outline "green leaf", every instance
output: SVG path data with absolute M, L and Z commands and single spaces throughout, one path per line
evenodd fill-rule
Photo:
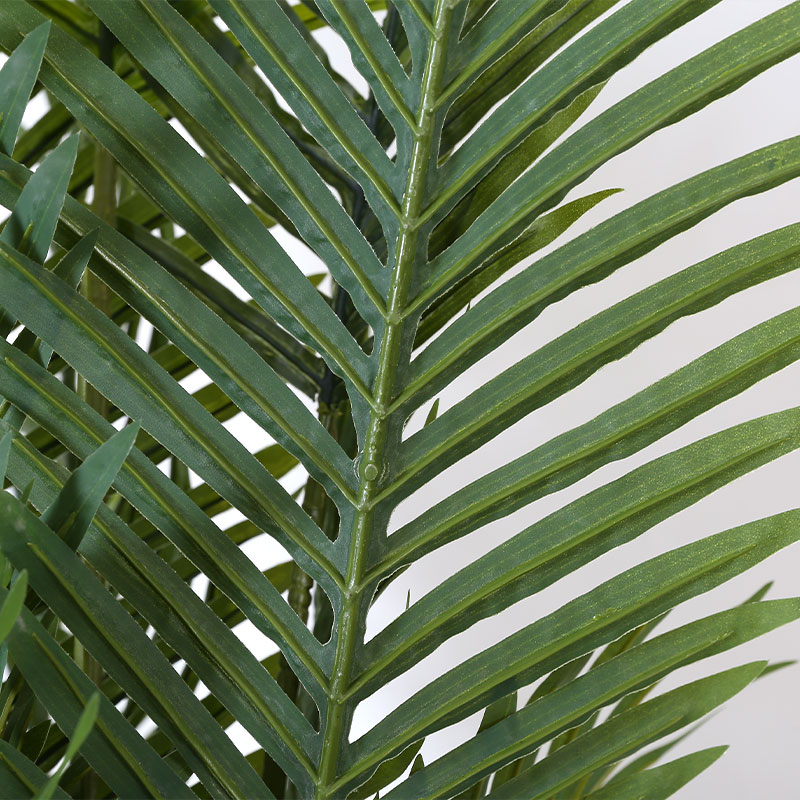
M 622 780 L 645 770 L 655 764 L 708 721 L 710 716 L 688 728 L 679 735 L 668 739 L 665 743 L 649 749 L 627 763 L 613 775 L 612 781 Z M 615 768 L 608 767 L 598 771 L 597 775 L 602 779 Z M 589 792 L 597 785 L 592 783 L 590 778 L 590 783 L 586 784 Z M 756 680 L 761 679 L 764 675 L 763 671 Z
M 12 251 L 0 252 L 0 269 L 5 276 L 6 291 L 3 302 L 13 303 L 23 322 L 49 344 L 56 347 L 87 380 L 132 418 L 147 418 L 149 430 L 177 456 L 200 474 L 224 496 L 288 544 L 302 542 L 314 553 L 319 565 L 314 571 L 335 575 L 337 570 L 331 562 L 331 546 L 329 541 L 289 498 L 285 491 L 238 442 L 195 402 L 123 332 L 98 310 L 77 294 L 67 295 L 59 291 L 57 278 Z M 343 461 L 347 458 L 336 443 L 328 441 Z M 104 349 L 106 361 L 97 359 L 97 347 Z M 199 443 L 213 442 L 214 452 L 209 460 L 209 448 Z M 326 436 L 320 425 L 315 423 L 316 430 Z M 304 430 L 297 433 L 305 438 L 308 434 Z M 44 313 L 43 302 L 49 310 Z
M 347 796 L 348 800 L 367 800 L 373 797 L 389 784 L 401 776 L 416 757 L 425 740 L 420 740 L 411 744 L 396 756 L 382 762 L 378 768 L 370 778 Z
M 654 800 L 664 800 L 672 795 L 719 759 L 726 750 L 726 745 L 699 751 L 663 765 L 629 777 L 625 780 L 614 781 L 606 787 L 586 796 L 595 800 L 638 800 L 643 797 Z
M 799 51 L 800 2 L 793 2 L 672 69 L 584 124 L 581 114 L 622 68 L 719 0 L 408 0 L 392 4 L 327 0 L 135 0 L 125 3 L 0 2 L 0 48 L 9 53 L 45 20 L 54 20 L 37 75 L 51 109 L 0 158 L 0 204 L 18 212 L 0 246 L 3 328 L 23 324 L 13 343 L 0 342 L 0 449 L 11 446 L 0 504 L 0 587 L 26 569 L 39 621 L 23 605 L 0 652 L 14 666 L 0 691 L 0 737 L 29 761 L 0 756 L 0 784 L 29 799 L 54 777 L 89 696 L 100 696 L 97 722 L 58 781 L 68 796 L 233 798 L 446 797 L 578 797 L 601 791 L 622 758 L 648 752 L 611 781 L 655 781 L 653 795 L 690 776 L 691 764 L 644 776 L 659 750 L 647 744 L 696 718 L 749 680 L 747 667 L 651 699 L 659 682 L 681 668 L 799 618 L 800 601 L 753 602 L 653 637 L 653 629 L 674 606 L 730 579 L 798 538 L 798 510 L 776 515 L 679 548 L 587 587 L 552 613 L 535 614 L 507 638 L 430 676 L 428 659 L 441 645 L 647 532 L 733 480 L 799 447 L 800 407 L 750 420 L 655 459 L 572 499 L 420 595 L 375 635 L 367 616 L 386 586 L 434 550 L 636 452 L 799 358 L 800 309 L 779 314 L 518 459 L 502 458 L 479 483 L 471 476 L 420 512 L 406 501 L 508 429 L 679 320 L 795 267 L 800 227 L 790 226 L 713 256 L 597 312 L 458 401 L 449 390 L 479 359 L 503 357 L 510 338 L 541 313 L 736 201 L 800 176 L 800 137 L 765 147 L 658 193 L 577 236 L 569 226 L 615 189 L 590 194 L 584 179 L 643 139 L 686 117 Z M 484 715 L 478 734 L 426 766 L 420 754 L 422 739 L 478 711 Z M 422 680 L 364 735 L 353 733 L 362 701 L 379 704 L 409 670 Z M 245 644 L 240 625 L 251 625 L 280 651 L 262 660 Z M 94 306 L 73 282 L 86 265 L 109 299 Z M 369 88 L 344 78 L 331 42 L 340 41 Z M 53 169 L 75 130 L 82 134 L 71 171 Z M 117 451 L 120 427 L 131 419 L 145 430 Z M 241 421 L 256 424 L 270 443 L 233 435 Z M 316 287 L 313 258 L 321 258 L 331 283 Z M 276 548 L 289 552 L 274 569 L 259 562 Z M 425 423 L 405 438 L 408 420 L 422 409 Z M 536 688 L 518 712 L 516 694 L 535 680 Z M 25 255 L 33 236 L 52 258 Z
M 157 264 L 82 206 L 68 198 L 66 215 L 70 224 L 87 231 L 99 226 L 101 233 L 98 247 L 108 259 L 109 267 L 98 274 L 111 288 L 141 311 L 176 342 L 245 410 L 268 426 L 274 426 L 265 412 L 265 398 L 282 398 L 281 415 L 292 410 L 309 418 L 306 410 L 285 386 L 264 368 L 264 362 L 240 341 L 232 329 L 221 322 L 219 317 L 161 270 Z M 307 426 L 296 420 L 290 427 L 295 437 Z M 321 472 L 317 477 L 324 485 L 329 481 Z M 350 478 L 351 471 L 343 460 L 342 467 Z M 176 314 L 178 307 L 185 311 L 186 317 Z M 318 428 L 312 417 L 311 432 Z M 219 344 L 223 342 L 227 345 L 223 353 Z M 285 435 L 274 429 L 280 440 Z
M 50 30 L 50 22 L 45 22 L 26 36 L 22 43 L 16 47 L 0 71 L 0 138 L 0 151 L 10 155 L 13 150 L 19 127 L 32 90 L 35 84 Z
M 764 148 L 683 181 L 640 202 L 550 253 L 497 288 L 455 321 L 412 362 L 409 386 L 425 386 L 424 392 L 416 391 L 415 403 L 421 403 L 439 391 L 448 382 L 534 319 L 548 306 L 580 288 L 598 281 L 737 199 L 759 193 L 800 175 L 800 136 Z
M 414 110 L 419 100 L 419 87 L 405 73 L 395 53 L 366 4 L 344 2 L 340 0 L 320 0 L 317 4 L 331 27 L 337 31 L 348 45 L 356 67 L 369 84 L 381 108 L 399 135 L 403 127 L 407 126 L 413 129 L 416 125 Z
M 481 73 L 471 84 L 464 84 L 465 92 L 456 99 L 448 113 L 443 133 L 442 149 L 446 153 L 478 124 L 497 103 L 507 97 L 541 66 L 546 60 L 583 31 L 610 8 L 617 4 L 618 0 L 568 0 L 561 8 L 542 21 L 515 46 Z
M 73 472 L 54 502 L 42 513 L 41 520 L 48 526 L 73 550 L 77 549 L 93 518 L 132 447 L 139 430 L 139 425 L 135 423 L 127 426 L 108 440 L 85 460 L 81 466 Z
M 96 232 L 91 232 L 85 236 L 70 250 L 60 259 L 53 269 L 53 273 L 75 288 L 78 286 L 93 249 L 96 239 Z M 14 340 L 14 347 L 25 353 L 30 354 L 40 365 L 47 368 L 53 353 L 53 349 L 39 339 L 34 332 L 25 327 Z M 15 430 L 20 430 L 24 421 L 24 414 L 15 408 L 9 408 L 3 417 L 8 424 Z
M 59 145 L 43 162 L 21 193 L 12 213 L 3 230 L 0 239 L 40 264 L 45 261 L 65 198 L 67 187 L 77 152 L 78 136 L 72 136 Z
M 19 136 L 12 154 L 16 161 L 29 167 L 39 162 L 47 152 L 55 146 L 67 132 L 74 128 L 74 120 L 64 106 L 57 102 L 36 122 Z
M 368 360 L 333 312 L 233 190 L 139 95 L 67 35 L 56 29 L 52 31 L 40 73 L 40 81 L 57 96 L 135 178 L 201 244 L 283 325 L 312 347 L 317 346 L 335 368 L 361 388 L 368 373 Z M 28 4 L 15 4 L 0 9 L 0 44 L 5 46 L 34 27 L 42 17 Z M 114 98 L 114 104 L 104 106 L 101 114 L 94 99 L 100 92 Z M 217 198 L 225 197 L 225 213 L 220 218 Z M 204 203 L 211 196 L 215 197 L 213 210 Z
M 0 740 L 0 799 L 5 800 L 19 800 L 23 798 L 33 797 L 48 781 L 48 775 L 24 755 L 14 748 L 8 742 Z M 61 800 L 69 800 L 69 796 L 62 790 L 56 787 L 52 796 Z
M 768 603 L 745 609 L 735 608 L 694 622 L 632 648 L 579 677 L 573 677 L 554 690 L 531 700 L 523 709 L 502 721 L 484 735 L 479 735 L 432 763 L 413 781 L 397 787 L 397 796 L 443 797 L 477 777 L 488 775 L 500 765 L 511 763 L 522 754 L 529 753 L 558 733 L 572 729 L 615 697 L 621 697 L 637 687 L 651 685 L 659 676 L 731 648 L 794 620 L 800 612 L 797 599 Z M 497 782 L 496 777 L 492 789 L 497 789 L 508 781 Z
M 436 398 L 430 408 L 427 414 L 425 419 L 424 426 L 431 424 L 438 416 L 439 402 L 439 398 Z
M 235 712 L 235 718 L 266 748 L 273 754 L 300 785 L 307 785 L 308 756 L 315 748 L 313 733 L 307 722 L 239 640 L 227 628 L 230 620 L 217 618 L 188 585 L 106 508 L 102 507 L 92 529 L 81 544 L 81 554 L 98 574 L 103 575 L 191 666 L 224 706 Z M 36 503 L 41 506 L 51 503 L 53 495 L 63 490 L 66 478 L 58 466 L 25 448 L 22 456 L 16 455 L 14 472 L 17 478 L 33 474 L 37 477 Z M 268 579 L 280 579 L 280 569 L 266 575 Z
M 76 755 L 93 728 L 99 712 L 100 696 L 96 691 L 89 699 L 70 738 L 69 745 L 61 763 L 43 789 L 36 795 L 36 800 L 51 800 L 64 772 Z
M 510 599 L 532 595 L 618 545 L 628 542 L 725 484 L 800 445 L 800 411 L 795 409 L 748 422 L 712 435 L 652 461 L 570 503 L 527 528 L 446 580 L 414 604 L 409 612 L 391 623 L 365 646 L 364 662 L 369 665 L 367 674 L 378 673 L 389 678 L 428 653 L 444 639 L 507 607 Z M 560 673 L 542 683 L 541 692 L 551 691 L 563 679 Z M 583 667 L 580 661 L 564 666 L 566 678 Z
M 372 249 L 320 178 L 270 114 L 215 51 L 167 2 L 111 4 L 91 1 L 90 6 L 147 69 L 164 87 L 248 173 L 265 192 L 287 213 L 310 246 L 326 261 L 338 283 L 346 289 L 366 320 L 373 326 L 379 325 L 384 301 L 375 287 L 383 282 L 385 272 Z M 173 53 L 181 53 L 177 68 Z
M 667 693 L 589 732 L 541 763 L 534 766 L 488 796 L 494 799 L 519 797 L 521 793 L 536 800 L 550 796 L 599 765 L 623 757 L 649 741 L 656 739 L 701 717 L 743 689 L 763 670 L 764 662 L 754 662 L 692 683 Z
M 320 360 L 281 328 L 259 309 L 241 300 L 232 292 L 206 273 L 197 262 L 185 255 L 175 244 L 154 236 L 141 226 L 122 218 L 118 220 L 117 228 L 124 236 L 167 270 L 224 320 L 283 378 L 310 396 L 316 395 L 325 368 Z
M 622 357 L 681 317 L 699 312 L 748 287 L 794 270 L 800 265 L 800 225 L 791 225 L 736 246 L 667 278 L 597 314 L 518 362 L 453 406 L 430 427 L 409 439 L 399 460 L 408 462 L 407 470 L 421 480 L 428 474 L 427 463 L 439 470 L 442 463 L 451 463 L 476 449 L 495 435 L 527 414 L 566 393 L 606 364 Z M 762 329 L 765 341 L 773 342 L 774 330 L 784 325 L 791 327 L 790 316 Z M 402 470 L 395 482 L 403 480 Z M 738 340 L 744 345 L 746 337 Z
M 241 608 L 261 631 L 280 645 L 302 676 L 310 676 L 307 687 L 313 692 L 316 683 L 324 681 L 321 668 L 322 652 L 320 644 L 302 624 L 271 584 L 231 540 L 154 465 L 133 449 L 115 481 L 115 487 L 128 499 L 171 541 Z M 114 429 L 56 380 L 27 360 L 17 357 L 15 364 L 21 371 L 4 373 L 3 385 L 26 412 L 35 419 L 43 418 L 58 422 L 57 433 L 79 457 L 86 457 L 115 433 Z
M 0 609 L 0 644 L 3 644 L 11 629 L 14 626 L 24 604 L 27 590 L 27 573 L 24 569 L 16 578 Z
M 145 796 L 189 799 L 193 794 L 162 761 L 106 697 L 100 696 L 98 721 L 83 746 L 83 754 L 120 797 L 133 799 Z M 58 725 L 69 732 L 74 729 L 96 687 L 55 642 L 36 618 L 24 608 L 23 613 L 24 628 L 18 625 L 10 634 L 10 649 L 15 662 Z M 2 743 L 3 753 L 8 758 L 6 743 Z M 54 796 L 67 797 L 60 789 Z M 43 782 L 39 785 L 32 784 L 31 789 L 39 790 Z
M 566 4 L 566 0 L 535 0 L 531 2 L 516 2 L 512 0 L 499 5 L 493 4 L 462 37 L 448 69 L 450 80 L 441 96 L 448 97 L 458 94 L 459 90 L 469 86 L 476 75 L 515 46 L 518 42 Z
M 253 796 L 264 788 L 256 775 L 242 766 L 242 757 L 207 714 L 197 700 L 138 625 L 117 603 L 88 568 L 49 529 L 8 494 L 0 495 L 0 514 L 5 524 L 0 527 L 0 546 L 17 569 L 28 569 L 32 586 L 37 593 L 102 663 L 112 677 L 127 688 L 130 693 L 158 724 L 171 731 L 178 747 L 200 777 L 213 790 Z
M 476 266 L 496 249 L 514 238 L 537 216 L 560 200 L 575 185 L 608 160 L 662 127 L 676 122 L 737 88 L 765 70 L 800 50 L 800 37 L 797 33 L 800 7 L 791 4 L 744 29 L 673 70 L 614 106 L 586 125 L 546 156 L 488 208 L 459 240 L 431 264 L 431 278 L 415 303 L 424 304 Z M 629 3 L 619 14 L 652 8 L 654 12 L 665 5 L 676 6 L 685 0 L 647 1 Z M 708 5 L 704 2 L 690 4 L 689 12 L 698 12 Z M 458 151 L 462 159 L 469 158 L 466 147 Z M 602 35 L 602 25 L 593 30 L 593 34 Z M 476 135 L 471 140 L 478 149 L 479 141 Z M 486 135 L 497 136 L 494 128 Z
M 13 436 L 12 432 L 7 432 L 0 439 L 0 482 L 4 479 L 6 474 L 9 454 L 11 447 Z
M 540 497 L 572 484 L 605 463 L 626 457 L 657 440 L 699 414 L 800 358 L 800 340 L 797 335 L 800 309 L 793 309 L 743 333 L 599 415 L 595 419 L 556 437 L 461 489 L 399 529 L 392 537 L 384 567 L 418 557 Z M 411 466 L 405 477 L 421 470 L 425 456 L 413 451 L 409 443 L 405 463 Z M 405 496 L 419 483 L 411 478 L 396 493 L 397 482 L 385 491 Z M 432 432 L 445 426 L 452 409 L 421 433 Z
M 577 97 L 588 89 L 602 83 L 646 48 L 710 7 L 717 4 L 720 0 L 703 0 L 697 3 L 686 0 L 633 0 L 567 47 L 499 105 L 443 166 L 440 175 L 440 192 L 434 205 L 426 211 L 426 216 L 434 215 L 449 207 L 462 196 L 506 153 L 527 137 L 532 130 L 548 121 L 554 113 L 570 104 Z
M 459 665 L 425 686 L 376 725 L 368 736 L 354 743 L 350 764 L 361 770 L 374 759 L 392 753 L 410 741 L 454 722 L 595 647 L 616 637 L 687 599 L 710 589 L 797 540 L 800 535 L 797 510 L 747 524 L 669 552 L 628 570 Z M 361 697 L 362 685 L 354 684 L 354 694 Z
M 470 275 L 457 284 L 430 307 L 418 326 L 415 345 L 421 345 L 437 332 L 453 317 L 472 300 L 525 258 L 554 241 L 582 216 L 603 200 L 620 190 L 612 189 L 598 192 L 565 204 L 533 222 L 529 228 L 511 244 L 501 250 Z M 408 394 L 407 390 L 400 396 L 404 401 Z M 413 382 L 410 387 L 413 391 Z
M 70 287 L 78 288 L 96 243 L 98 231 L 87 232 L 58 262 L 53 269 L 53 273 L 66 282 Z M 15 345 L 24 352 L 28 351 L 26 345 L 33 339 L 31 346 L 37 347 L 35 357 L 42 366 L 47 367 L 53 354 L 53 349 L 40 340 L 36 341 L 34 334 L 26 329 L 15 339 Z
M 546 123 L 535 130 L 516 148 L 506 155 L 454 209 L 447 215 L 447 219 L 435 228 L 429 247 L 429 257 L 435 257 L 467 230 L 480 214 L 493 202 L 568 129 L 572 126 L 591 104 L 603 87 L 603 83 L 588 90 L 574 100 L 568 107 L 557 113 Z M 438 222 L 441 215 L 434 215 L 434 219 Z
M 366 126 L 277 4 L 267 3 L 242 3 L 235 0 L 214 0 L 212 6 L 291 107 L 309 131 L 361 184 L 370 204 L 384 225 L 395 226 L 398 211 L 395 188 L 399 177 L 394 166 Z
M 513 692 L 505 697 L 499 699 L 488 706 L 484 712 L 478 731 L 480 733 L 490 728 L 497 723 L 511 715 L 516 711 L 517 699 L 517 693 Z

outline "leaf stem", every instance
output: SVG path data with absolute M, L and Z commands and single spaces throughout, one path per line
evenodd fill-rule
M 326 800 L 337 793 L 336 781 L 342 742 L 347 734 L 354 709 L 347 698 L 356 652 L 363 638 L 364 616 L 370 599 L 360 587 L 369 541 L 376 534 L 379 523 L 371 501 L 377 491 L 387 451 L 398 445 L 399 431 L 390 430 L 387 411 L 393 395 L 399 363 L 410 357 L 405 328 L 409 323 L 402 313 L 407 302 L 415 265 L 421 251 L 419 214 L 424 205 L 426 184 L 430 165 L 435 158 L 435 101 L 444 69 L 449 21 L 452 13 L 449 3 L 438 0 L 434 17 L 434 31 L 430 42 L 424 74 L 406 188 L 403 199 L 400 234 L 395 245 L 394 266 L 389 289 L 387 323 L 383 336 L 372 353 L 378 364 L 368 425 L 359 466 L 360 480 L 357 511 L 348 535 L 341 534 L 341 545 L 348 547 L 348 560 L 336 639 L 330 697 L 324 728 L 316 795 L 317 800 Z

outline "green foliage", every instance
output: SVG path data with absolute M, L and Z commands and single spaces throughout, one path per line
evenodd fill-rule
M 521 419 L 555 401 L 678 320 L 797 268 L 800 222 L 772 231 L 690 265 L 598 311 L 447 407 L 442 391 L 482 358 L 506 352 L 511 337 L 556 303 L 605 278 L 734 202 L 800 177 L 800 136 L 777 142 L 687 178 L 575 235 L 574 225 L 622 188 L 588 192 L 582 183 L 608 161 L 800 52 L 800 2 L 793 2 L 694 56 L 584 123 L 584 114 L 616 74 L 652 45 L 724 0 L 182 0 L 19 0 L 0 4 L 0 47 L 10 56 L 0 72 L 0 202 L 10 212 L 0 233 L 0 607 L 0 798 L 542 798 L 668 798 L 720 757 L 723 746 L 655 765 L 713 710 L 780 664 L 747 663 L 651 696 L 662 678 L 800 618 L 800 599 L 763 600 L 768 586 L 740 605 L 653 635 L 672 608 L 733 578 L 800 539 L 800 508 L 706 535 L 613 576 L 428 681 L 358 739 L 350 735 L 356 707 L 455 637 L 652 529 L 726 484 L 800 447 L 800 408 L 759 416 L 659 456 L 569 501 L 445 579 L 366 641 L 367 614 L 383 590 L 420 559 L 649 445 L 800 358 L 800 310 L 792 309 L 748 329 L 606 410 L 463 486 L 387 534 L 398 505 Z M 433 761 L 424 753 L 425 738 L 480 711 L 476 735 Z M 336 69 L 314 30 L 345 45 L 369 90 L 366 98 Z M 290 557 L 263 570 L 249 555 L 269 538 Z M 267 447 L 231 433 L 234 418 L 246 418 L 271 440 Z M 277 650 L 261 659 L 240 637 L 244 622 Z M 31 95 L 48 106 L 37 122 L 19 131 Z M 231 737 L 236 723 L 257 743 L 248 754 Z M 431 400 L 423 423 L 407 436 L 405 424 Z M 325 267 L 300 264 L 301 242 Z

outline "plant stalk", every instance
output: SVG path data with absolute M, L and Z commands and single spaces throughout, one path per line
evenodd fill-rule
M 96 141 L 95 146 L 92 210 L 100 219 L 112 226 L 116 226 L 117 192 L 117 166 L 110 153 Z M 111 314 L 112 295 L 105 283 L 87 268 L 84 273 L 81 284 L 81 292 L 92 304 L 106 314 Z M 107 399 L 81 376 L 77 373 L 77 387 L 79 396 L 104 418 L 108 418 L 111 409 Z M 105 679 L 105 673 L 99 664 L 76 639 L 76 648 L 81 658 L 83 671 L 99 688 Z M 99 56 L 103 62 L 113 70 L 115 38 L 105 24 L 99 23 Z M 94 770 L 89 769 L 81 780 L 81 796 L 89 800 L 94 800 L 100 795 L 99 779 Z
M 315 796 L 319 800 L 327 800 L 339 792 L 335 784 L 342 741 L 347 735 L 354 709 L 347 699 L 356 650 L 360 643 L 369 599 L 360 588 L 370 537 L 386 533 L 377 529 L 375 513 L 371 503 L 379 488 L 387 451 L 399 445 L 400 430 L 389 430 L 388 411 L 395 389 L 395 379 L 399 369 L 410 357 L 405 327 L 411 323 L 404 315 L 416 261 L 421 250 L 419 215 L 424 206 L 426 184 L 434 146 L 434 102 L 439 89 L 445 61 L 447 33 L 452 10 L 446 0 L 438 0 L 433 20 L 434 29 L 425 67 L 408 176 L 402 203 L 402 215 L 394 255 L 394 265 L 388 297 L 386 328 L 373 356 L 378 359 L 378 367 L 373 393 L 374 399 L 359 465 L 360 477 L 358 505 L 349 539 L 349 552 L 341 610 L 339 615 L 329 704 L 323 736 L 319 774 Z

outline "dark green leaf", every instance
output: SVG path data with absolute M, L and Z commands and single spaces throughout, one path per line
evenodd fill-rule
M 6 154 L 11 154 L 29 97 L 36 81 L 50 29 L 50 22 L 45 22 L 26 36 L 22 43 L 12 53 L 0 71 L 0 150 Z
M 538 800 L 549 796 L 601 764 L 616 760 L 646 744 L 699 718 L 723 703 L 743 689 L 763 670 L 764 662 L 754 662 L 681 687 L 652 700 L 627 714 L 601 725 L 547 759 L 531 768 L 488 796 L 493 799 L 514 798 L 522 795 Z
M 649 800 L 665 800 L 714 763 L 727 749 L 726 745 L 699 751 L 663 765 L 629 777 L 624 780 L 614 781 L 604 788 L 586 796 L 595 800 L 640 800 L 645 797 Z
M 55 500 L 41 515 L 41 520 L 47 525 L 73 550 L 77 549 L 93 518 L 132 447 L 139 429 L 139 424 L 131 424 L 109 439 L 85 460 L 81 466 L 73 472 Z

